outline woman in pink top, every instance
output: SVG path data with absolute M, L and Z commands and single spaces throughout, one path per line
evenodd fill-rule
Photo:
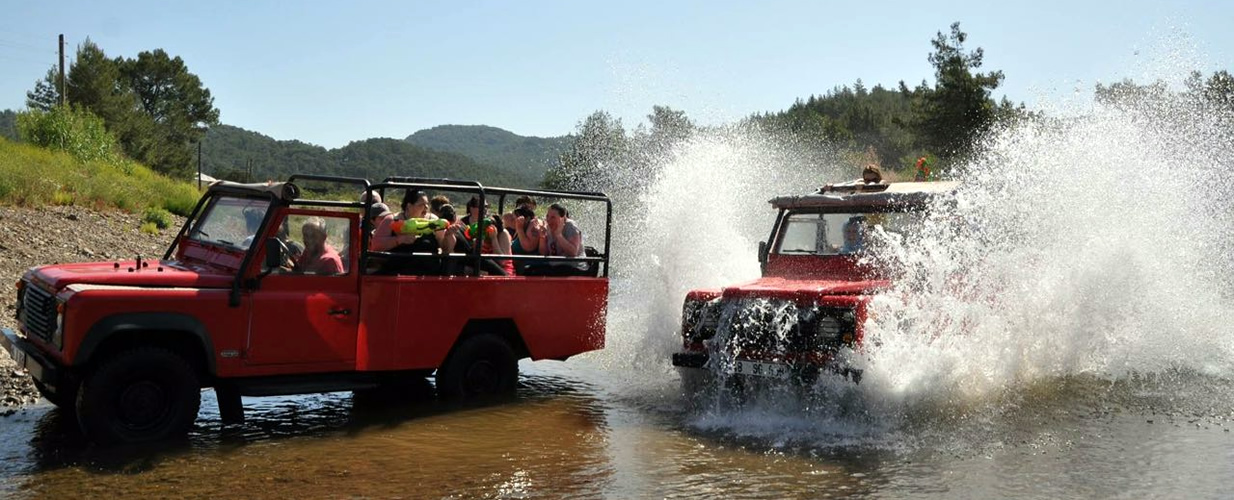
M 417 240 L 425 237 L 407 234 L 394 234 L 393 229 L 393 222 L 401 220 L 407 220 L 415 218 L 432 219 L 437 217 L 429 212 L 430 203 L 427 194 L 418 190 L 408 190 L 405 195 L 401 206 L 402 212 L 397 215 L 384 214 L 376 225 L 370 241 L 370 250 L 375 251 L 389 251 L 401 246 L 417 244 Z M 453 250 L 455 239 L 447 230 L 435 231 L 432 236 L 437 246 L 447 253 Z

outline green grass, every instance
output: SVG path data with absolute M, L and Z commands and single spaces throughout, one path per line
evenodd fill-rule
M 23 206 L 70 205 L 104 208 L 112 207 L 131 212 L 137 212 L 149 208 L 164 209 L 172 213 L 184 216 L 190 213 L 201 195 L 194 185 L 164 177 L 137 163 L 126 160 L 110 163 L 102 161 L 83 162 L 68 153 L 57 152 L 27 144 L 16 143 L 0 138 L 0 204 Z

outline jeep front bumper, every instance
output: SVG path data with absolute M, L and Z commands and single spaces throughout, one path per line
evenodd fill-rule
M 705 366 L 708 360 L 708 353 L 704 352 L 679 352 L 672 354 L 672 364 L 677 367 L 694 368 L 701 368 Z
M 26 370 L 34 379 L 54 390 L 57 384 L 59 375 L 61 371 L 56 363 L 52 361 L 22 335 L 9 328 L 2 328 L 0 332 L 0 344 L 14 360 L 18 368 Z
M 834 362 L 828 362 L 822 365 L 807 363 L 794 365 L 790 368 L 792 376 L 783 376 L 774 378 L 790 378 L 807 381 L 811 381 L 817 378 L 821 372 L 830 372 L 840 375 L 855 382 L 859 382 L 862 375 L 862 370 Z M 710 355 L 706 352 L 677 352 L 672 354 L 672 364 L 677 367 L 684 368 L 693 368 L 700 369 L 706 366 Z M 744 376 L 760 376 L 756 373 L 743 373 L 729 370 L 729 375 Z M 772 376 L 779 372 L 769 371 L 761 376 Z

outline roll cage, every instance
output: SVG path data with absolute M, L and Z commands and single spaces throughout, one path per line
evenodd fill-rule
M 298 174 L 290 177 L 285 183 L 245 184 L 222 181 L 211 185 L 204 196 L 199 200 L 163 256 L 164 260 L 171 260 L 182 241 L 193 230 L 200 218 L 221 195 L 266 200 L 271 202 L 271 209 L 267 210 L 256 234 L 265 234 L 279 208 L 294 206 L 322 207 L 358 210 L 362 217 L 360 270 L 368 269 L 369 258 L 376 257 L 395 259 L 438 258 L 452 260 L 472 260 L 468 275 L 480 276 L 482 259 L 494 256 L 481 254 L 481 245 L 473 245 L 469 254 L 443 254 L 381 252 L 369 251 L 372 225 L 366 216 L 372 205 L 372 193 L 377 192 L 385 198 L 386 191 L 393 189 L 414 189 L 466 193 L 485 199 L 488 194 L 498 196 L 498 213 L 503 213 L 507 197 L 526 195 L 549 199 L 579 200 L 603 203 L 605 207 L 605 230 L 603 251 L 594 256 L 568 257 L 529 255 L 500 255 L 502 260 L 552 262 L 587 262 L 600 266 L 598 276 L 607 278 L 609 274 L 612 212 L 612 201 L 604 193 L 487 187 L 479 182 L 439 178 L 401 177 L 388 177 L 380 183 L 372 184 L 366 179 L 352 177 Z M 341 201 L 304 198 L 298 182 L 320 182 L 342 187 L 351 192 L 365 192 L 364 201 Z M 242 287 L 254 288 L 257 283 L 244 283 L 244 271 L 249 269 L 257 252 L 253 251 L 256 244 L 247 249 L 232 283 L 231 305 L 238 306 Z M 484 219 L 489 212 L 483 204 L 480 208 L 480 219 Z

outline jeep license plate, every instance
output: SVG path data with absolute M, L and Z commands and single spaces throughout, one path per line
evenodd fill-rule
M 788 364 L 762 362 L 737 359 L 734 363 L 732 370 L 733 374 L 758 376 L 771 378 L 786 379 L 791 376 L 791 370 Z

